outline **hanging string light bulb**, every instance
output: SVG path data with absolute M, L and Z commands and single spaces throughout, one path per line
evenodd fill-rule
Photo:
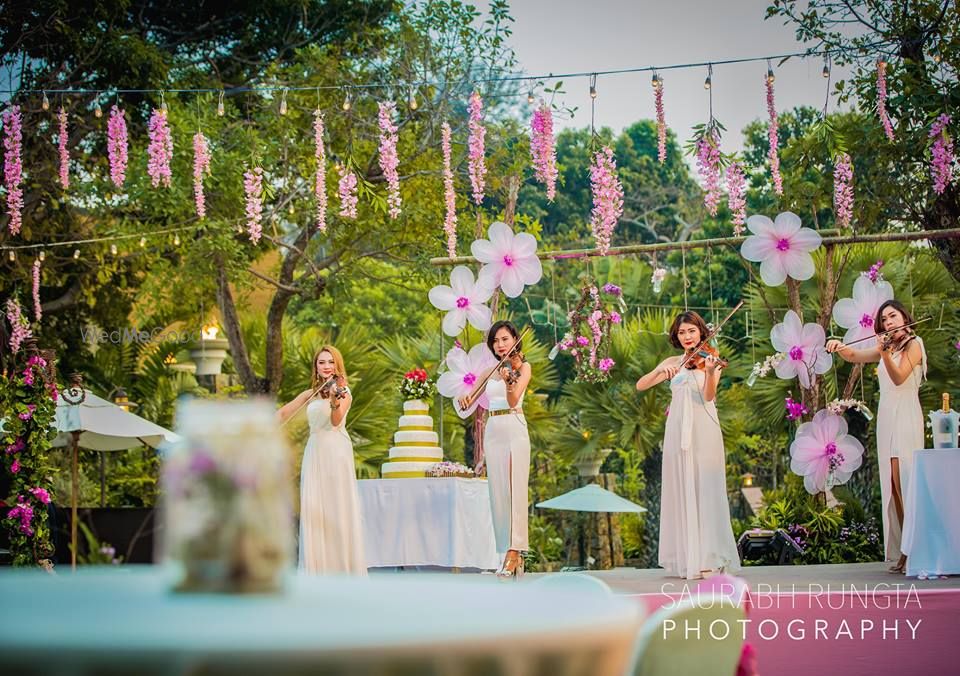
M 830 58 L 829 53 L 826 53 L 824 57 L 824 65 L 822 71 L 822 78 L 829 78 L 831 73 L 831 69 Z
M 658 89 L 660 85 L 660 78 L 658 73 L 654 72 L 651 79 L 651 85 L 654 90 Z
M 38 257 L 41 262 L 43 262 L 45 259 L 45 251 L 41 249 Z
M 80 251 L 79 249 L 75 249 L 73 253 L 73 258 L 76 260 L 80 258 Z
M 111 244 L 110 251 L 113 256 L 116 256 L 118 253 L 118 248 L 116 244 Z
M 282 93 L 281 100 L 279 108 L 279 114 L 283 116 L 287 114 L 288 107 L 287 106 L 287 96 L 288 88 L 283 88 Z
M 708 74 L 704 82 L 704 89 L 708 90 L 711 89 L 712 83 L 712 64 L 708 64 Z
M 292 216 L 295 214 L 295 209 L 292 203 L 291 203 L 288 209 L 288 213 L 291 217 Z
M 768 83 L 772 84 L 775 80 L 775 75 L 771 64 L 769 60 L 767 62 L 768 68 L 766 78 Z
M 103 112 L 99 100 L 98 95 L 95 99 L 95 105 L 94 114 L 97 119 L 102 118 Z
M 146 243 L 146 238 L 142 236 L 139 241 L 139 244 L 141 248 L 145 247 Z
M 533 105 L 535 101 L 534 92 L 532 89 L 528 91 L 527 100 L 528 104 Z
M 344 100 L 342 104 L 342 109 L 345 113 L 351 109 L 352 102 L 351 104 L 351 98 L 349 90 L 345 94 Z
M 162 89 L 160 92 L 161 99 L 161 103 L 160 110 L 165 113 L 168 109 L 165 99 L 164 91 Z
M 225 94 L 224 90 L 219 91 L 219 96 L 217 110 L 217 115 L 222 118 L 225 114 L 225 110 L 224 99 Z
M 180 238 L 178 233 L 176 233 L 174 239 L 174 246 L 179 246 L 181 243 Z
M 9 261 L 13 262 L 16 260 L 16 256 L 15 251 L 11 250 L 10 250 L 8 255 Z
M 408 104 L 409 108 L 413 111 L 417 110 L 419 106 L 418 101 L 416 95 L 416 89 L 413 87 L 411 87 L 409 93 L 408 100 Z
M 597 90 L 596 86 L 597 76 L 598 75 L 594 74 L 591 76 L 590 87 L 590 96 L 593 100 L 597 98 Z
M 44 90 L 43 94 L 42 103 L 42 108 L 44 111 L 48 111 L 50 107 L 50 103 L 46 93 Z

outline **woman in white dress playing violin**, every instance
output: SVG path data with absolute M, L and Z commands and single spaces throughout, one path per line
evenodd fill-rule
M 888 300 L 881 305 L 874 321 L 875 332 L 879 334 L 894 329 L 891 333 L 878 337 L 875 347 L 859 350 L 845 346 L 838 340 L 827 341 L 826 349 L 850 363 L 879 363 L 877 370 L 880 394 L 877 416 L 877 440 L 878 464 L 881 486 L 882 517 L 886 560 L 897 562 L 888 570 L 893 573 L 904 573 L 907 557 L 900 549 L 906 490 L 913 464 L 913 453 L 924 447 L 924 420 L 918 392 L 921 383 L 926 374 L 926 355 L 922 340 L 909 328 L 901 328 L 914 321 L 906 307 L 897 300 Z
M 670 343 L 684 353 L 666 359 L 637 381 L 637 390 L 644 391 L 663 382 L 669 382 L 672 394 L 663 443 L 662 485 L 658 561 L 669 575 L 690 579 L 705 577 L 720 570 L 732 571 L 739 568 L 739 557 L 731 525 L 726 488 L 725 450 L 715 400 L 723 363 L 713 348 L 707 345 L 692 353 L 708 335 L 708 329 L 700 314 L 691 311 L 682 313 L 676 317 L 670 330 Z
M 311 389 L 306 390 L 278 411 L 279 421 L 284 422 L 306 405 L 310 434 L 305 449 L 301 471 L 299 568 L 308 573 L 330 574 L 343 573 L 367 575 L 364 551 L 359 498 L 352 442 L 345 428 L 347 413 L 353 400 L 348 386 L 342 354 L 334 346 L 323 346 L 315 355 Z
M 509 355 L 507 362 L 488 378 L 483 390 L 478 387 L 458 401 L 461 410 L 468 410 L 484 390 L 490 402 L 489 416 L 484 427 L 483 445 L 497 551 L 505 556 L 497 575 L 501 579 L 518 579 L 524 571 L 522 554 L 528 550 L 528 485 L 530 458 L 530 442 L 522 407 L 524 394 L 532 376 L 532 366 L 525 361 L 521 351 L 522 345 L 516 328 L 511 322 L 501 321 L 494 324 L 488 332 L 487 345 L 499 362 Z

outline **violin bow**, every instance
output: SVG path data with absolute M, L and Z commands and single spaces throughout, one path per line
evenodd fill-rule
M 924 322 L 931 320 L 933 317 L 927 317 L 908 324 L 891 329 L 847 343 L 842 344 L 842 347 L 848 347 L 871 339 L 877 337 L 884 336 L 890 333 L 903 329 L 910 328 Z
M 518 346 L 529 331 L 529 327 L 526 327 L 522 332 L 508 352 L 495 368 L 488 373 L 474 389 L 476 393 L 480 392 L 494 373 L 498 372 L 509 359 Z
M 693 356 L 702 349 L 713 338 L 718 334 L 720 330 L 745 303 L 742 299 L 717 326 L 712 329 L 706 337 L 690 352 L 686 354 L 677 369 L 682 369 Z
M 304 407 L 327 387 L 329 383 L 335 381 L 336 375 L 315 388 L 310 397 L 299 406 L 289 415 L 287 419 L 282 422 L 280 426 L 282 428 L 300 412 Z

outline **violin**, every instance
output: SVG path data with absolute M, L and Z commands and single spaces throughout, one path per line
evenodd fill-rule
M 688 357 L 685 365 L 687 369 L 694 370 L 698 369 L 702 370 L 706 370 L 706 361 L 708 357 L 712 357 L 716 358 L 718 368 L 726 368 L 728 365 L 728 361 L 720 358 L 719 353 L 716 349 L 709 345 L 705 344 L 694 352 L 688 353 Z
M 515 385 L 518 381 L 521 374 L 522 364 L 526 362 L 525 354 L 521 351 L 514 348 L 508 353 L 509 359 L 509 364 L 504 367 L 508 372 L 502 376 L 505 382 L 509 387 Z
M 904 349 L 907 343 L 917 336 L 908 328 L 900 327 L 882 336 L 880 350 L 883 351 L 893 350 L 893 352 L 898 352 Z M 904 328 L 904 335 L 900 337 L 896 337 L 896 332 L 900 328 Z
M 322 385 L 320 387 L 317 392 L 321 399 L 326 399 L 330 398 L 335 401 L 343 400 L 347 394 L 345 379 L 340 375 L 334 375 Z

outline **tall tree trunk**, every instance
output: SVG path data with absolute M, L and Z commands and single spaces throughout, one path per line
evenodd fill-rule
M 258 377 L 251 366 L 242 333 L 234 299 L 230 290 L 225 263 L 219 255 L 216 260 L 217 274 L 217 300 L 226 335 L 229 342 L 231 355 L 239 378 L 246 392 L 252 394 L 263 393 L 267 391 L 267 384 L 265 380 Z
M 955 180 L 947 187 L 943 193 L 935 198 L 923 215 L 922 225 L 924 229 L 935 230 L 942 230 L 956 227 L 960 220 L 960 187 Z M 960 238 L 930 240 L 936 250 L 941 261 L 952 276 L 960 283 Z

